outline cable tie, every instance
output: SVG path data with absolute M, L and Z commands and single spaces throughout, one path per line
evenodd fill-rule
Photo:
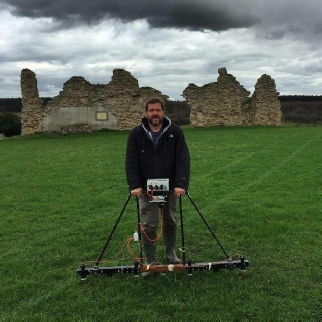
M 174 266 L 175 265 L 171 264 L 169 265 L 168 266 L 168 271 L 173 271 L 174 270 Z
M 209 265 L 209 272 L 211 269 L 212 263 L 210 261 L 208 265 Z

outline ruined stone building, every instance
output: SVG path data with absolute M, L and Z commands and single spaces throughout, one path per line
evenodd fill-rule
M 103 129 L 128 130 L 139 124 L 144 111 L 143 109 L 144 103 L 149 97 L 154 97 L 167 98 L 159 91 L 149 87 L 139 87 L 137 79 L 133 77 L 130 73 L 122 69 L 114 69 L 111 82 L 105 85 L 100 84 L 94 85 L 83 78 L 74 76 L 65 83 L 61 92 L 49 102 L 45 105 L 39 96 L 36 76 L 35 73 L 27 69 L 23 69 L 21 73 L 22 109 L 22 135 L 32 134 L 42 132 L 66 132 L 97 131 Z
M 219 74 L 218 81 L 199 87 L 194 84 L 189 84 L 183 92 L 183 96 L 187 101 L 190 111 L 190 122 L 191 126 L 212 126 L 225 125 L 229 126 L 250 125 L 272 125 L 274 126 L 281 125 L 282 119 L 281 107 L 276 89 L 275 81 L 269 75 L 262 75 L 258 80 L 255 86 L 255 90 L 251 98 L 249 98 L 250 93 L 237 81 L 235 77 L 227 73 L 226 67 L 218 70 Z
M 97 131 L 103 129 L 128 130 L 139 124 L 143 113 L 144 102 L 150 97 L 159 97 L 166 100 L 166 95 L 151 87 L 139 87 L 138 80 L 132 76 L 130 72 L 120 69 L 114 69 L 111 81 L 107 84 L 92 84 L 83 78 L 74 76 L 65 83 L 61 92 L 45 105 L 39 96 L 36 76 L 34 72 L 24 68 L 21 73 L 22 113 L 22 136 L 42 132 L 62 132 Z M 183 96 L 187 101 L 190 111 L 190 126 L 210 126 L 225 125 L 229 126 L 244 125 L 281 125 L 281 109 L 274 80 L 269 75 L 263 75 L 258 79 L 253 96 L 249 97 L 250 93 L 231 75 L 227 73 L 226 68 L 220 68 L 217 81 L 200 87 L 190 83 L 183 92 Z

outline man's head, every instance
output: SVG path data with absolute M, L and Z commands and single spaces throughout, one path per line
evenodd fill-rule
M 149 99 L 146 103 L 145 110 L 145 114 L 147 119 L 149 123 L 152 127 L 157 128 L 161 126 L 163 122 L 164 114 L 164 103 L 161 99 L 157 98 L 151 98 L 153 99 Z
M 149 104 L 154 104 L 158 103 L 160 104 L 163 111 L 164 111 L 164 101 L 162 99 L 158 98 L 151 98 L 147 100 L 145 106 L 145 111 L 148 111 L 148 108 Z

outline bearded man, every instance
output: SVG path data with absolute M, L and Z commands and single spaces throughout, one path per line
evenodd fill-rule
M 147 264 L 152 264 L 157 262 L 157 250 L 156 245 L 159 220 L 159 207 L 158 203 L 150 202 L 149 197 L 146 193 L 147 183 L 148 179 L 162 178 L 169 179 L 169 194 L 166 202 L 162 205 L 163 217 L 163 237 L 165 249 L 165 259 L 172 264 L 178 264 L 182 262 L 177 256 L 175 248 L 176 242 L 177 221 L 176 210 L 178 198 L 185 194 L 188 188 L 190 173 L 190 157 L 188 148 L 181 128 L 173 123 L 165 114 L 164 102 L 159 98 L 150 98 L 145 105 L 145 115 L 140 126 L 136 127 L 130 132 L 127 143 L 125 167 L 127 180 L 131 194 L 139 199 L 143 244 Z M 153 274 L 146 272 L 144 277 L 148 277 Z

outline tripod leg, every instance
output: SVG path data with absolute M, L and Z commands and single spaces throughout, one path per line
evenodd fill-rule
M 182 202 L 182 198 L 181 195 L 179 199 L 180 213 L 180 218 L 181 226 L 180 224 L 181 229 L 181 233 L 182 249 L 182 264 L 185 265 L 185 249 L 184 232 L 184 226 L 183 219 Z
M 124 212 L 129 201 L 131 197 L 131 194 L 129 194 L 124 205 L 116 222 L 109 236 L 101 253 L 95 264 L 95 268 L 97 268 L 99 264 L 110 241 L 113 235 L 120 220 Z
M 212 235 L 215 239 L 222 250 L 227 258 L 231 258 L 230 257 L 222 245 L 219 240 L 216 236 L 212 229 L 207 222 L 202 214 L 197 207 L 195 203 L 192 199 L 188 191 L 187 191 L 186 195 L 187 195 L 190 201 L 195 208 L 197 212 L 200 216 L 207 227 L 211 233 Z
M 142 240 L 141 223 L 140 209 L 139 204 L 139 198 L 135 198 L 137 199 L 137 216 L 138 228 L 138 232 L 140 247 L 140 260 L 141 262 L 143 257 Z

